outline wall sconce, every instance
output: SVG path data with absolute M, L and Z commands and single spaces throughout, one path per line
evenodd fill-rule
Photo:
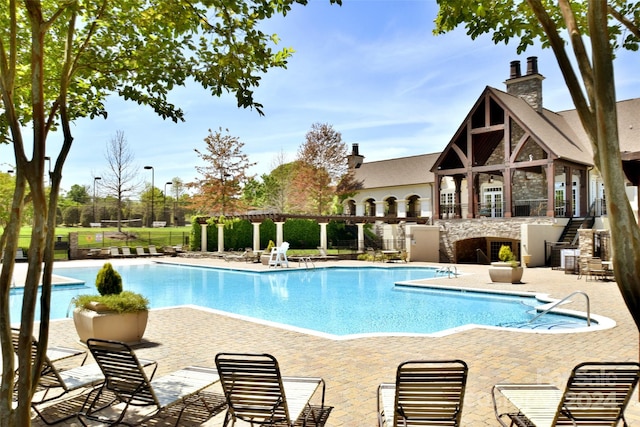
M 490 175 L 489 177 L 489 181 L 487 182 L 492 183 L 493 183 L 493 175 Z

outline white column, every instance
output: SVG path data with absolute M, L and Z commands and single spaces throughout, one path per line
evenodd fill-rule
M 326 250 L 327 248 L 327 224 L 329 223 L 319 223 L 320 227 L 320 247 Z
M 261 223 L 252 223 L 253 229 L 253 250 L 256 251 L 260 250 L 260 227 Z
M 218 230 L 218 252 L 224 252 L 224 224 L 219 223 L 217 224 Z
M 356 216 L 364 216 L 364 210 L 365 204 L 363 203 L 356 203 Z
M 359 223 L 355 225 L 357 225 L 358 233 L 358 252 L 364 252 L 365 248 L 364 243 L 364 228 L 365 224 L 363 223 Z
M 276 226 L 276 244 L 278 247 L 282 245 L 283 241 L 283 226 L 284 222 L 275 222 Z
M 398 199 L 397 201 L 396 199 L 397 213 L 397 217 L 400 218 L 406 218 L 406 210 L 407 200 L 405 199 Z
M 425 198 L 421 198 L 419 199 L 420 205 L 420 216 L 423 217 L 432 217 L 433 215 L 432 199 L 429 197 Z
M 201 252 L 207 252 L 207 224 L 205 223 L 201 223 Z
M 385 216 L 384 208 L 385 206 L 385 201 L 376 201 L 374 202 L 376 211 L 375 214 L 376 217 L 381 217 Z

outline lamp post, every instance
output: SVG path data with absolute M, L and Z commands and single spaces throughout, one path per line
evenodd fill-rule
M 166 203 L 167 185 L 172 185 L 172 182 L 166 182 L 164 187 L 163 200 L 163 219 L 165 220 L 170 219 L 167 221 L 169 225 L 171 225 L 171 221 L 170 218 L 167 218 Z
M 96 222 L 96 182 L 99 180 L 101 180 L 101 177 L 94 177 L 94 183 L 93 202 L 93 221 Z
M 155 217 L 154 216 L 154 170 L 153 166 L 144 166 L 145 171 L 146 170 L 151 170 L 152 174 L 151 201 L 151 220 L 150 224 L 152 225 L 153 222 Z
M 48 181 L 49 187 L 51 184 L 51 159 L 49 156 L 45 156 L 44 159 L 45 160 L 48 162 Z

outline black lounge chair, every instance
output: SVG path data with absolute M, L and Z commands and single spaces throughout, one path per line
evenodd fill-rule
M 378 425 L 390 427 L 437 426 L 460 426 L 464 395 L 468 373 L 468 368 L 465 362 L 460 360 L 447 360 L 443 361 L 408 361 L 398 365 L 395 384 L 389 383 L 380 384 L 378 388 Z
M 640 374 L 640 364 L 633 362 L 586 362 L 577 365 L 572 371 L 563 393 L 551 384 L 499 384 L 493 387 L 492 394 L 494 410 L 497 419 L 502 426 L 515 426 L 524 427 L 535 426 L 538 419 L 543 419 L 548 426 L 581 426 L 616 427 L 622 421 L 624 427 L 628 426 L 624 417 L 624 411 L 638 382 Z M 502 393 L 517 408 L 517 412 L 499 412 L 496 396 L 496 392 Z
M 96 399 L 106 390 L 112 392 L 123 405 L 122 410 L 115 420 L 98 415 L 96 410 L 89 412 L 79 413 L 78 418 L 82 424 L 86 426 L 84 418 L 110 425 L 122 424 L 130 425 L 124 421 L 128 406 L 153 406 L 155 410 L 144 418 L 147 419 L 167 407 L 180 403 L 184 404 L 176 421 L 177 426 L 186 407 L 200 399 L 210 413 L 220 408 L 209 408 L 207 403 L 200 394 L 204 389 L 219 381 L 219 376 L 214 369 L 202 367 L 190 366 L 156 379 L 150 379 L 145 372 L 141 363 L 131 348 L 127 344 L 120 342 L 91 338 L 87 340 L 87 345 L 104 375 L 105 380 L 101 388 L 97 390 Z
M 333 407 L 324 405 L 325 384 L 323 378 L 307 377 L 282 377 L 277 361 L 272 355 L 263 354 L 220 353 L 216 355 L 216 363 L 228 407 L 223 426 L 227 426 L 231 420 L 234 424 L 236 419 L 260 425 L 313 426 L 322 427 L 326 422 Z M 321 405 L 311 405 L 310 400 L 320 386 L 322 386 Z
M 84 365 L 88 354 L 84 351 L 62 347 L 52 347 L 47 349 L 43 365 L 40 371 L 40 376 L 37 388 L 37 393 L 31 403 L 32 408 L 46 424 L 52 425 L 75 417 L 75 412 L 65 414 L 55 419 L 48 419 L 42 411 L 42 406 L 75 391 L 85 388 L 90 391 L 91 387 L 102 382 L 104 378 L 97 364 Z M 82 359 L 79 366 L 65 370 L 59 369 L 55 363 L 77 357 Z M 12 328 L 12 342 L 16 355 L 18 351 L 19 339 L 19 329 Z M 31 361 L 33 366 L 39 345 L 37 340 L 31 337 Z M 87 403 L 85 399 L 83 406 Z

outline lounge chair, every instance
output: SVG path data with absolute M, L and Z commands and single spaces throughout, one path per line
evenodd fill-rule
M 110 250 L 110 256 L 114 258 L 118 258 L 123 256 L 122 255 L 120 252 L 118 247 L 110 247 L 109 252 Z
M 408 361 L 398 365 L 395 384 L 389 383 L 382 383 L 378 388 L 378 425 L 390 427 L 411 426 L 460 426 L 463 401 L 468 373 L 468 368 L 465 362 L 460 360 L 446 360 L 442 361 Z
M 103 385 L 96 395 L 97 400 L 105 389 L 113 393 L 122 404 L 122 410 L 116 419 L 110 419 L 97 415 L 96 411 L 79 413 L 78 418 L 82 424 L 86 426 L 85 419 L 96 421 L 109 425 L 122 424 L 129 406 L 153 406 L 155 410 L 144 418 L 147 419 L 163 409 L 178 403 L 184 403 L 176 422 L 178 426 L 182 415 L 187 406 L 196 401 L 201 391 L 217 382 L 220 378 L 214 369 L 201 367 L 190 366 L 180 370 L 156 379 L 149 379 L 139 359 L 128 345 L 120 342 L 91 338 L 86 341 L 88 347 L 104 375 L 105 380 Z
M 69 413 L 53 420 L 47 419 L 42 411 L 42 405 L 75 391 L 101 383 L 104 378 L 97 364 L 84 365 L 88 353 L 84 351 L 61 347 L 47 348 L 45 359 L 40 372 L 40 378 L 38 384 L 38 392 L 31 403 L 32 408 L 46 424 L 52 425 L 75 417 L 75 412 Z M 82 357 L 82 361 L 78 367 L 65 370 L 59 370 L 54 363 L 74 357 Z M 12 327 L 12 342 L 16 355 L 18 351 L 19 339 L 19 330 Z M 33 365 L 39 345 L 38 341 L 31 338 L 31 360 Z
M 129 258 L 136 256 L 133 254 L 128 246 L 123 246 L 121 249 L 123 258 L 124 257 Z
M 216 355 L 216 364 L 228 407 L 222 427 L 226 427 L 231 420 L 234 424 L 237 419 L 258 425 L 323 426 L 329 417 L 332 407 L 324 405 L 325 384 L 323 379 L 308 377 L 282 377 L 276 360 L 272 355 L 264 354 L 220 353 Z M 311 405 L 310 400 L 320 386 L 322 387 L 321 405 Z
M 640 373 L 640 364 L 633 362 L 588 362 L 579 364 L 573 369 L 563 393 L 551 384 L 499 384 L 493 387 L 492 394 L 494 410 L 497 419 L 502 426 L 506 427 L 508 421 L 510 426 L 536 426 L 543 420 L 548 426 L 618 426 L 621 420 L 625 427 L 624 411 L 638 382 Z M 517 408 L 517 412 L 498 412 L 496 392 L 500 393 Z
M 136 255 L 140 257 L 147 257 L 151 256 L 151 254 L 146 252 L 142 246 L 137 246 L 136 249 Z
M 28 260 L 28 258 L 26 257 L 22 248 L 17 248 L 15 259 L 15 262 L 27 262 Z
M 224 255 L 224 260 L 228 262 L 231 261 L 240 261 L 251 262 L 255 261 L 256 257 L 256 256 L 252 249 L 250 248 L 246 248 L 244 252 L 241 254 L 228 254 Z
M 328 255 L 327 250 L 321 247 L 317 247 L 319 254 L 310 257 L 312 261 L 321 260 L 325 260 L 323 261 L 338 259 L 338 257 L 336 256 Z
M 157 251 L 155 245 L 149 245 L 149 252 L 150 256 L 160 256 L 164 255 L 164 254 Z
M 269 267 L 273 266 L 274 267 L 283 266 L 289 267 L 287 256 L 287 252 L 289 248 L 289 242 L 283 242 L 280 247 L 274 247 L 271 252 L 269 262 Z

